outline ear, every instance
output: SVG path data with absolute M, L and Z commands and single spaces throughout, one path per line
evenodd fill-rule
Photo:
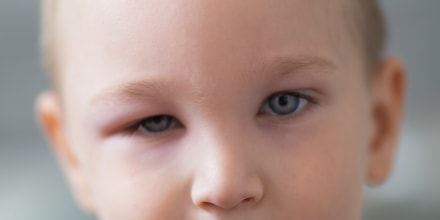
M 402 63 L 395 59 L 390 58 L 384 61 L 375 76 L 372 83 L 371 103 L 372 123 L 369 149 L 368 167 L 366 180 L 368 185 L 378 185 L 384 182 L 389 176 L 392 170 L 397 146 L 399 137 L 399 133 L 403 113 L 406 82 L 405 70 Z
M 36 103 L 36 108 L 37 118 L 57 157 L 62 166 L 64 173 L 65 173 L 77 200 L 84 210 L 90 213 L 93 212 L 93 207 L 89 187 L 79 161 L 73 150 L 67 141 L 63 125 L 60 104 L 56 96 L 53 92 L 46 92 L 39 96 Z

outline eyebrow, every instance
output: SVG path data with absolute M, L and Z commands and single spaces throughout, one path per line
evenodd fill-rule
M 137 81 L 129 82 L 125 84 L 116 86 L 105 90 L 94 97 L 91 102 L 93 105 L 102 104 L 102 103 L 107 104 L 111 104 L 115 100 L 129 100 L 137 98 L 142 98 L 142 99 L 158 97 L 157 96 L 164 93 L 164 89 L 169 88 L 169 84 L 163 81 L 151 80 L 139 80 Z
M 293 74 L 304 73 L 310 74 L 310 72 L 320 74 L 324 74 L 326 75 L 334 73 L 336 68 L 336 64 L 330 60 L 325 58 L 314 56 L 308 56 L 304 55 L 302 56 L 298 56 L 293 59 L 289 57 L 281 57 L 277 58 L 266 64 L 264 62 L 261 69 L 256 68 L 256 72 L 257 71 L 265 72 L 267 77 L 272 77 L 272 75 L 276 75 L 280 78 Z
M 245 78 L 246 82 L 252 82 L 256 77 L 256 72 L 264 72 L 265 77 L 270 78 L 282 78 L 292 74 L 303 73 L 325 75 L 333 74 L 336 67 L 335 63 L 328 59 L 315 56 L 299 56 L 294 58 L 290 57 L 279 57 L 267 63 L 256 63 L 252 71 L 248 71 L 241 76 Z M 116 86 L 106 90 L 93 98 L 91 102 L 93 104 L 111 103 L 115 100 L 129 100 L 138 98 L 141 99 L 152 98 L 157 97 L 169 89 L 174 87 L 174 85 L 169 85 L 169 82 L 157 80 L 139 80 L 137 81 L 129 82 L 125 84 Z

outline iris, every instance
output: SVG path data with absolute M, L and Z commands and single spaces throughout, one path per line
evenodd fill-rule
M 166 130 L 170 128 L 174 119 L 170 116 L 164 115 L 158 115 L 160 116 L 156 116 L 148 118 L 141 122 L 140 127 L 141 125 L 141 128 L 148 132 L 152 132 L 152 133 L 165 131 Z

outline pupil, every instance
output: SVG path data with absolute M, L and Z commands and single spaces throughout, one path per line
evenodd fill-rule
M 282 96 L 280 96 L 278 101 L 279 103 L 279 105 L 284 106 L 286 106 L 288 103 L 288 97 L 284 95 Z
M 163 116 L 158 116 L 160 117 L 154 117 L 153 119 L 153 123 L 156 124 L 160 124 L 163 120 L 164 119 Z

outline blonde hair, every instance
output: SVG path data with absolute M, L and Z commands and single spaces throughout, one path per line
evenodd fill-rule
M 57 77 L 55 73 L 57 72 L 56 67 L 57 63 L 55 59 L 56 58 L 55 51 L 56 42 L 55 33 L 55 24 L 56 18 L 55 20 L 56 6 L 57 0 L 41 0 L 41 35 L 40 40 L 42 57 L 42 61 L 47 73 L 48 73 L 53 86 L 55 86 Z
M 383 54 L 385 49 L 387 37 L 387 27 L 385 18 L 380 6 L 377 0 L 356 0 L 353 8 L 352 6 L 353 15 L 354 17 L 352 26 L 355 32 L 360 40 L 362 48 L 365 54 L 367 70 L 370 72 L 374 71 L 378 66 L 383 58 Z
M 349 21 L 350 31 L 359 42 L 364 53 L 368 70 L 370 73 L 376 69 L 383 57 L 384 48 L 386 43 L 386 26 L 382 11 L 377 0 L 349 0 L 349 15 L 346 19 Z M 43 63 L 48 73 L 54 87 L 57 87 L 57 64 L 56 46 L 55 27 L 58 0 L 42 0 L 42 29 L 41 40 Z

